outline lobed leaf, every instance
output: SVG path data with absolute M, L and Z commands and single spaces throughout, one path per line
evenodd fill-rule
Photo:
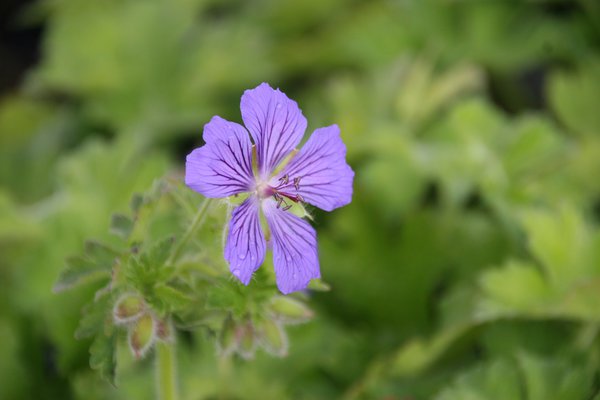
M 105 295 L 85 306 L 82 311 L 82 317 L 75 332 L 75 338 L 80 339 L 90 337 L 97 334 L 101 334 L 111 326 L 110 309 L 112 305 L 109 304 L 111 297 L 107 295 Z
M 123 239 L 128 239 L 133 229 L 134 225 L 134 221 L 130 218 L 122 214 L 113 214 L 111 221 L 110 230 L 112 233 L 117 235 Z
M 162 313 L 171 312 L 185 307 L 190 304 L 191 298 L 186 293 L 179 289 L 170 285 L 161 284 L 154 287 L 153 291 L 154 299 L 153 305 L 159 309 L 156 310 Z
M 66 259 L 66 266 L 60 274 L 58 279 L 52 290 L 56 293 L 66 290 L 74 286 L 104 278 L 109 278 L 112 270 L 112 264 L 104 263 L 99 263 L 84 256 L 76 256 Z
M 103 332 L 97 335 L 90 348 L 90 367 L 100 373 L 101 377 L 105 379 L 115 386 L 116 370 L 116 357 L 117 335 L 116 330 L 106 334 Z

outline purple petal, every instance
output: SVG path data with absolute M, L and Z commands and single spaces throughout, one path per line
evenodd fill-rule
M 277 285 L 280 291 L 285 294 L 305 289 L 312 278 L 319 278 L 320 274 L 315 230 L 304 220 L 288 212 L 276 207 L 276 203 L 271 199 L 263 201 L 263 210 L 272 235 L 272 242 L 274 263 Z
M 240 205 L 233 210 L 226 244 L 224 254 L 225 258 L 229 264 L 231 273 L 244 284 L 248 284 L 252 275 L 263 262 L 266 250 L 266 242 L 260 225 L 259 214 L 258 200 L 255 196 L 251 196 Z
M 328 212 L 351 202 L 353 190 L 352 186 L 354 173 L 345 160 L 346 148 L 340 137 L 340 131 L 338 125 L 332 125 L 327 127 L 316 129 L 300 151 L 281 172 L 270 183 L 275 186 L 280 178 L 287 175 L 289 183 L 279 190 L 291 194 L 300 194 L 305 201 Z M 298 191 L 294 182 L 294 178 L 299 178 Z
M 251 190 L 254 181 L 252 169 L 252 145 L 247 131 L 240 125 L 215 116 L 204 128 L 203 138 L 206 144 L 190 153 L 186 159 L 185 183 L 191 188 L 207 197 L 216 198 L 225 197 Z
M 262 177 L 266 178 L 276 167 L 300 142 L 306 129 L 307 122 L 296 102 L 290 99 L 281 91 L 272 89 L 268 84 L 263 83 L 253 90 L 246 90 L 241 99 L 241 112 L 244 123 L 250 132 L 256 145 L 259 171 Z

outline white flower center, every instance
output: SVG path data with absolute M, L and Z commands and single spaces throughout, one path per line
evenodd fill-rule
M 256 194 L 259 199 L 265 199 L 273 195 L 275 192 L 272 187 L 267 183 L 269 182 L 259 181 L 256 185 Z

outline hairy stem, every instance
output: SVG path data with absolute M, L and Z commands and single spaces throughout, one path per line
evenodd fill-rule
M 206 216 L 206 212 L 211 202 L 211 199 L 206 198 L 196 213 L 192 222 L 183 236 L 176 246 L 172 253 L 167 262 L 168 266 L 174 264 L 180 256 L 185 246 L 193 236 L 195 232 L 202 224 Z
M 219 388 L 218 390 L 218 399 L 221 400 L 229 399 L 231 394 L 229 391 L 232 368 L 231 359 L 231 355 L 221 356 L 217 357 L 218 367 Z
M 175 347 L 173 343 L 159 342 L 156 346 L 156 373 L 157 395 L 157 400 L 178 400 L 178 394 L 176 380 L 176 366 Z
M 176 380 L 176 366 L 175 347 L 174 343 L 160 342 L 156 346 L 156 373 L 157 395 L 158 400 L 177 400 L 178 396 Z M 196 213 L 192 222 L 178 243 L 167 261 L 167 265 L 173 265 L 181 255 L 182 251 L 205 220 L 211 200 L 206 198 Z

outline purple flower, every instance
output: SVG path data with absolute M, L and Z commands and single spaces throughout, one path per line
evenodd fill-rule
M 185 183 L 191 188 L 209 198 L 219 198 L 249 192 L 249 197 L 233 210 L 224 254 L 233 275 L 246 285 L 264 260 L 267 244 L 260 217 L 261 210 L 270 231 L 277 285 L 280 291 L 286 294 L 306 288 L 311 279 L 320 277 L 315 230 L 304 220 L 288 211 L 294 204 L 306 202 L 327 211 L 346 205 L 351 201 L 354 173 L 345 160 L 346 149 L 340 137 L 338 125 L 316 129 L 300 151 L 295 149 L 303 137 L 307 123 L 297 104 L 280 91 L 272 89 L 268 84 L 263 83 L 256 88 L 245 92 L 241 99 L 241 115 L 247 128 L 216 116 L 204 127 L 203 138 L 206 144 L 187 155 Z

